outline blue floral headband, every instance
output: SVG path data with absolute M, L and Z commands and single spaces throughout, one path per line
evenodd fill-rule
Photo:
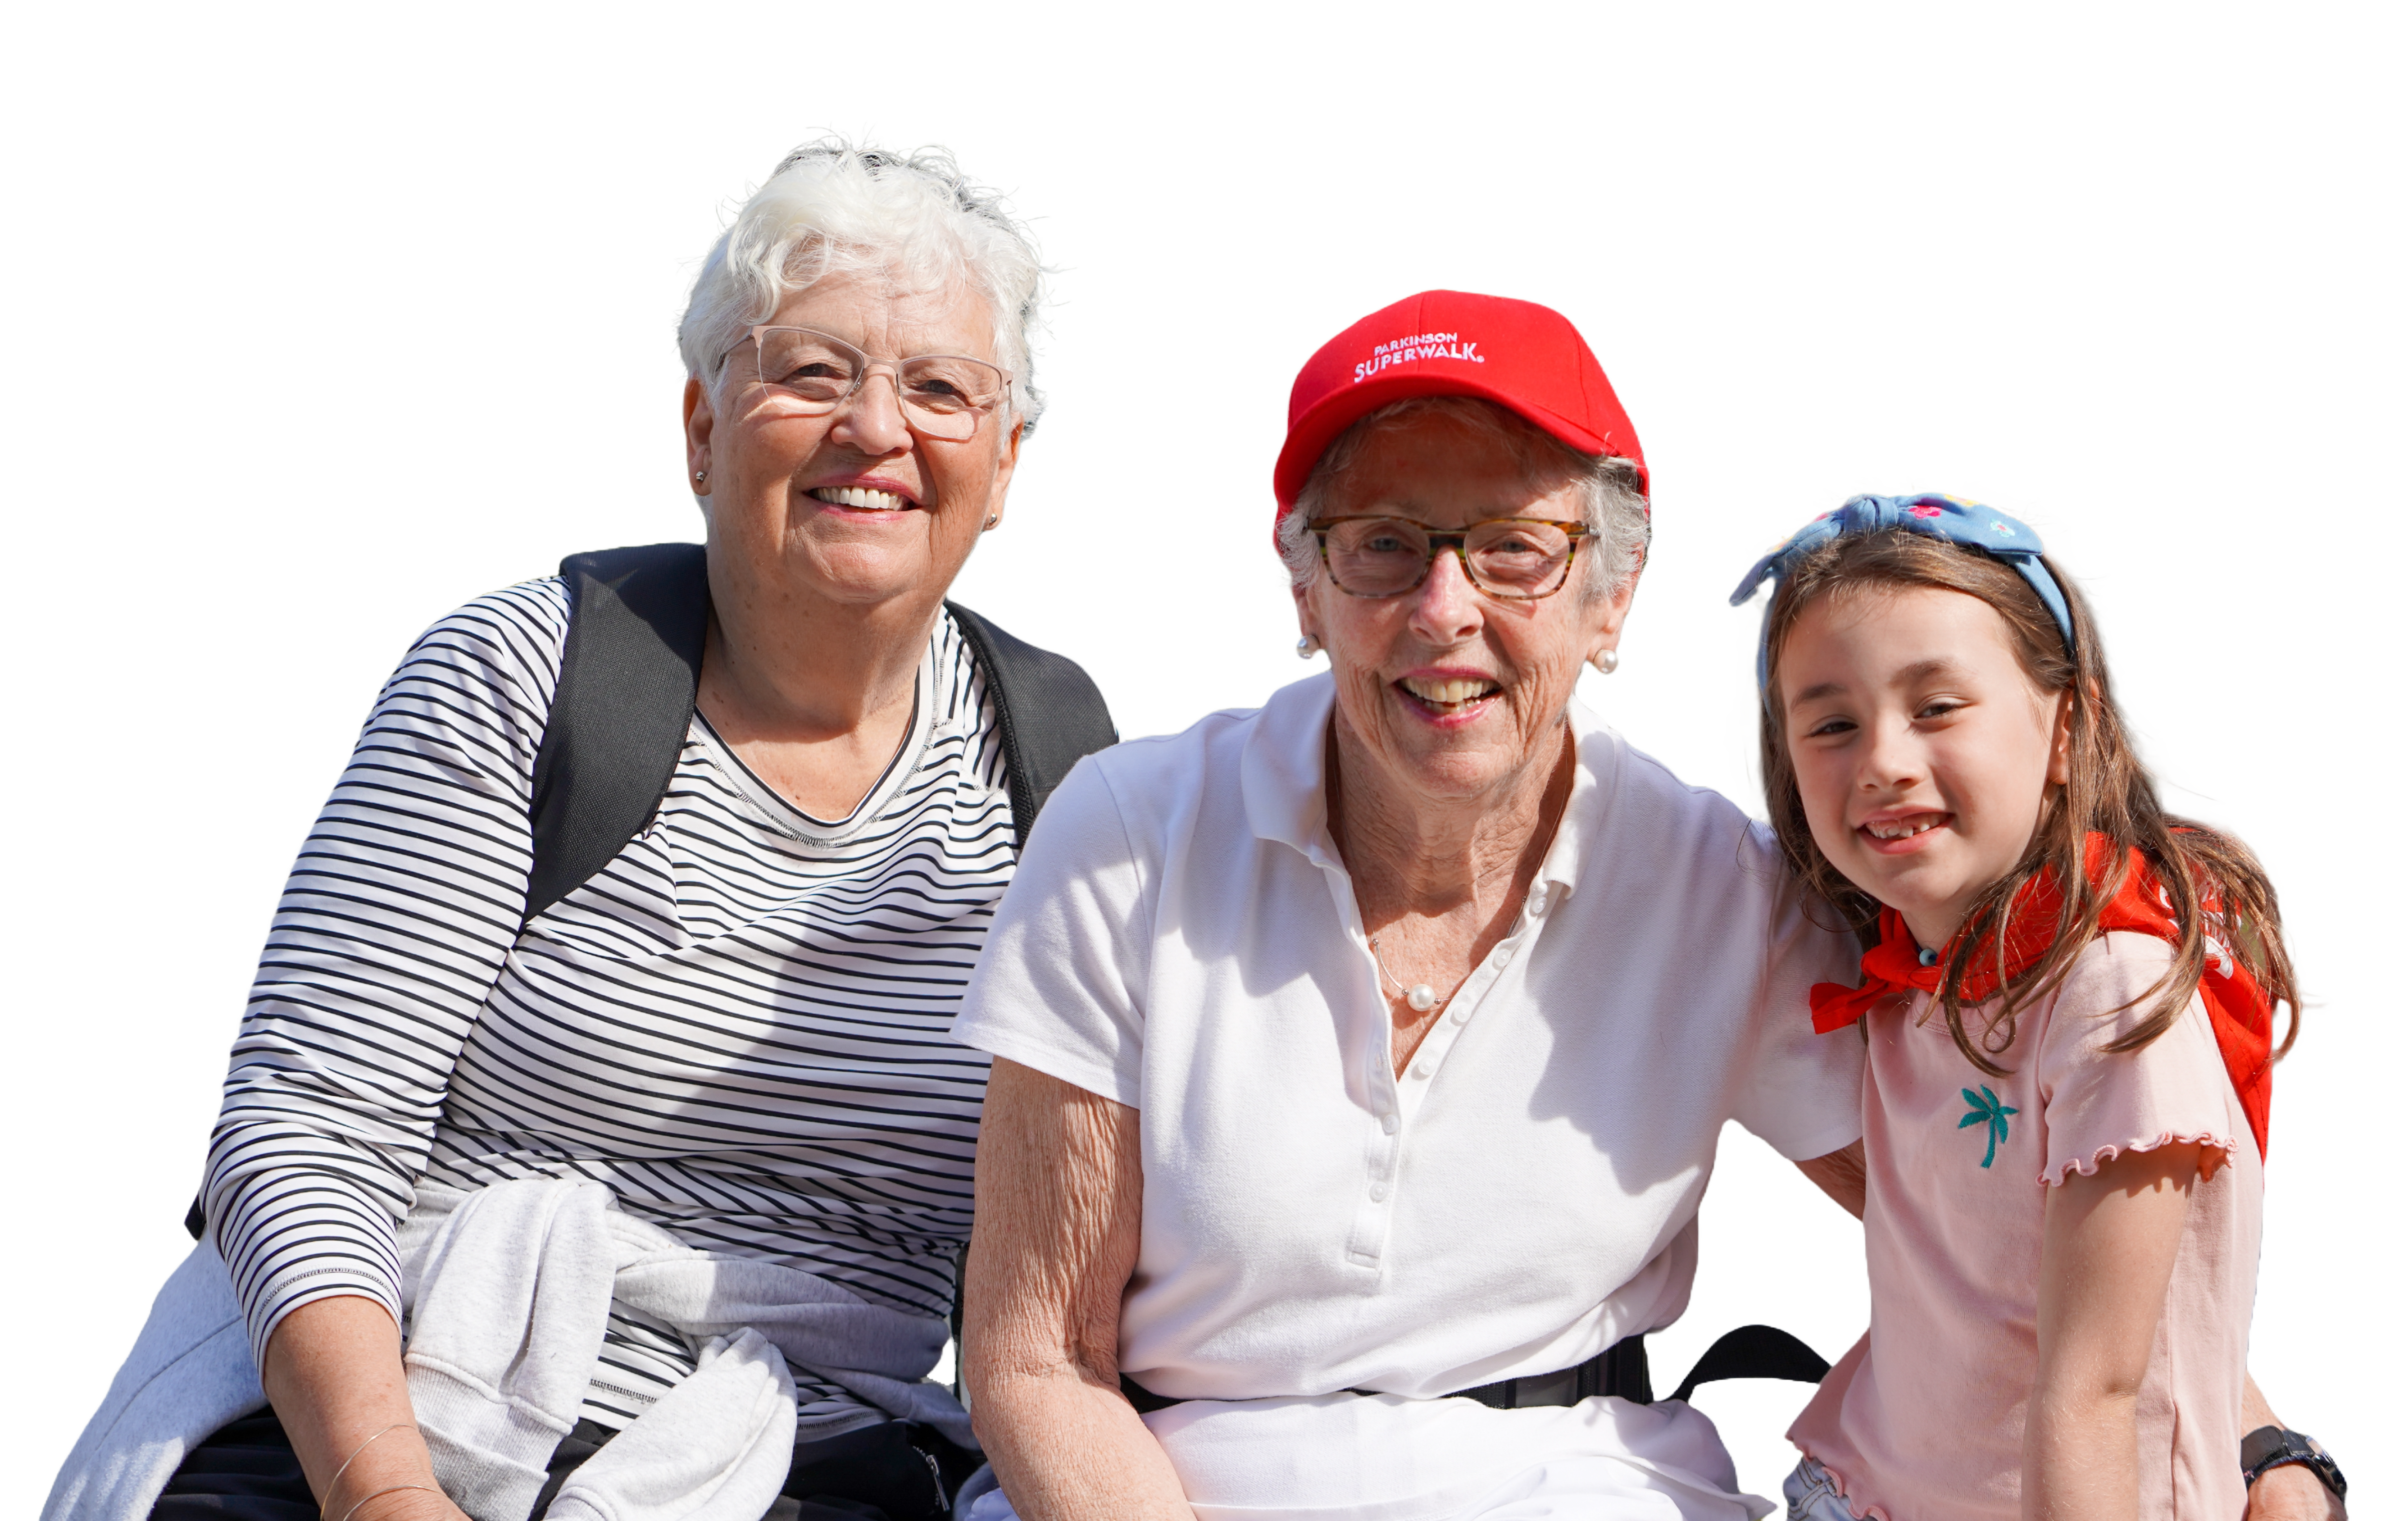
M 2063 592 L 2042 558 L 2045 551 L 2038 535 L 2028 524 L 1985 507 L 1942 495 L 1894 496 L 1861 495 L 1814 519 L 1755 564 L 1729 598 L 1732 606 L 1743 606 L 1767 579 L 1778 585 L 1803 554 L 1834 539 L 1898 528 L 1976 549 L 2014 569 L 2035 591 L 2059 630 L 2070 656 L 2074 653 L 2074 636 L 2069 605 Z M 1771 604 L 1769 599 L 1756 666 L 1760 688 L 1768 683 Z

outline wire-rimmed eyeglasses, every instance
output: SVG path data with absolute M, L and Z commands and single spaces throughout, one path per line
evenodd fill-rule
M 1318 540 L 1324 566 L 1341 593 L 1376 599 L 1406 594 L 1424 584 L 1439 549 L 1449 546 L 1457 553 L 1468 580 L 1485 595 L 1503 600 L 1529 600 L 1551 595 L 1565 584 L 1581 539 L 1592 532 L 1587 526 L 1545 519 L 1506 518 L 1479 522 L 1459 530 L 1441 531 L 1408 519 L 1372 515 L 1318 518 L 1306 525 Z
M 873 357 L 843 338 L 815 329 L 762 324 L 750 327 L 744 340 L 755 349 L 759 383 L 781 407 L 796 415 L 814 416 L 835 411 L 857 395 L 872 373 L 885 371 L 895 388 L 906 426 L 924 437 L 950 440 L 967 439 L 976 432 L 980 418 L 1005 400 L 1012 379 L 1010 373 L 986 361 L 965 355 L 925 354 L 894 358 Z

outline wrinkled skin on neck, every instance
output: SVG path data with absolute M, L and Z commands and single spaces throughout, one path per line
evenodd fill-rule
M 1332 838 L 1348 867 L 1363 924 L 1391 974 L 1392 1055 L 1400 1071 L 1465 975 L 1506 933 L 1546 851 L 1574 775 L 1565 711 L 1584 661 L 1618 642 L 1633 585 L 1612 596 L 1592 595 L 1582 566 L 1556 595 L 1529 601 L 1498 601 L 1472 586 L 1453 552 L 1441 551 L 1419 589 L 1389 598 L 1351 597 L 1322 574 L 1296 592 L 1301 627 L 1328 652 L 1337 690 L 1326 762 Z M 1373 514 L 1408 518 L 1442 531 L 1506 516 L 1580 522 L 1578 484 L 1532 482 L 1503 442 L 1440 416 L 1369 437 L 1327 497 L 1327 515 Z M 1432 1010 L 1411 1011 L 1401 987 L 1426 982 L 1441 994 Z

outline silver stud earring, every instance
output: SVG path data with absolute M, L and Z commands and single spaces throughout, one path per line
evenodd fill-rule
M 1299 659 L 1312 660 L 1321 650 L 1322 646 L 1317 639 L 1309 634 L 1298 639 L 1296 647 L 1296 652 Z
M 999 516 L 990 516 L 984 523 L 982 531 L 992 530 L 999 524 Z
M 706 471 L 697 469 L 694 475 L 694 479 L 696 482 L 700 482 L 704 481 L 706 477 Z
M 1614 672 L 1618 667 L 1619 661 L 1618 653 L 1612 647 L 1598 652 L 1590 657 L 1590 664 L 1601 674 L 1609 675 Z

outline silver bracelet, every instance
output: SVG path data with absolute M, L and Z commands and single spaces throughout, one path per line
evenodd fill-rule
M 328 1481 L 326 1494 L 330 1502 L 344 1474 L 360 1455 L 377 1440 L 393 1430 L 408 1427 L 415 1429 L 413 1423 L 403 1422 L 392 1424 L 379 1430 L 360 1443 Z M 325 1521 L 326 1515 L 325 1506 L 322 1505 L 321 1521 Z
M 393 1493 L 414 1490 L 440 1494 L 439 1490 L 428 1485 L 411 1484 L 392 1486 L 373 1492 L 357 1502 L 344 1514 L 343 1521 L 351 1521 L 360 1508 L 364 1507 L 369 1500 Z

